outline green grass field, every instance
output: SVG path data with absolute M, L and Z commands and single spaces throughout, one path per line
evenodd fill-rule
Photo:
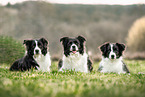
M 114 74 L 116 73 L 107 74 L 99 73 L 95 70 L 97 69 L 99 64 L 98 62 L 94 62 L 94 69 L 92 73 L 84 74 L 86 73 L 74 72 L 66 72 L 60 73 L 62 72 L 57 72 L 57 62 L 53 62 L 52 65 L 52 70 L 49 74 L 49 72 L 45 73 L 32 70 L 28 72 L 12 72 L 7 69 L 9 69 L 9 65 L 3 64 L 0 65 L 0 97 L 115 97 L 138 97 L 145 97 L 145 74 L 139 74 L 137 73 L 139 72 L 143 72 L 145 73 L 145 61 L 144 61 L 125 60 L 126 64 L 128 64 L 128 68 L 130 69 L 131 74 Z

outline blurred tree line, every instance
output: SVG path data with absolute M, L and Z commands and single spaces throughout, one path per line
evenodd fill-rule
M 133 25 L 129 31 L 128 37 L 127 40 L 127 45 L 128 45 L 130 50 L 133 51 L 145 51 L 145 16 L 141 18 L 140 18 L 135 21 Z
M 128 34 L 128 31 L 135 20 L 145 15 L 145 5 L 130 5 L 126 6 L 116 5 L 70 5 L 56 4 L 52 4 L 41 1 L 42 2 L 36 1 L 28 1 L 22 3 L 13 5 L 9 4 L 9 6 L 0 6 L 0 35 L 12 36 L 14 38 L 22 42 L 25 39 L 36 39 L 42 37 L 43 37 L 49 40 L 50 46 L 49 44 L 51 56 L 52 55 L 61 55 L 62 51 L 62 47 L 60 42 L 59 41 L 60 38 L 64 36 L 76 37 L 78 35 L 83 35 L 87 40 L 86 44 L 88 50 L 92 52 L 94 54 L 98 53 L 98 46 L 105 42 L 121 42 L 126 43 L 126 38 Z

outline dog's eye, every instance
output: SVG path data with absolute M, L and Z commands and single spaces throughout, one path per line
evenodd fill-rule
M 73 42 L 76 44 L 78 44 L 78 42 L 76 41 Z
M 111 51 L 110 47 L 108 50 L 109 51 Z
M 32 48 L 35 48 L 34 44 L 33 46 L 32 44 Z
M 43 44 L 39 42 L 38 45 L 39 48 L 42 48 Z
M 42 46 L 43 45 L 39 45 L 40 49 Z
M 118 48 L 114 48 L 115 52 L 117 49 Z
M 69 42 L 69 44 L 72 44 L 72 42 Z

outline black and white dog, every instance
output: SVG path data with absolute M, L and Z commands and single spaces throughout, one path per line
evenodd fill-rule
M 59 71 L 68 70 L 73 70 L 81 72 L 83 72 L 87 73 L 92 71 L 93 67 L 92 68 L 92 63 L 87 54 L 85 50 L 85 45 L 84 43 L 86 40 L 84 37 L 80 36 L 79 36 L 75 38 L 64 37 L 60 39 L 60 43 L 61 41 L 63 46 L 64 52 L 62 60 L 59 61 L 58 67 Z
M 50 71 L 51 62 L 49 53 L 47 48 L 48 42 L 46 39 L 42 38 L 38 40 L 24 40 L 24 43 L 22 43 L 26 46 L 26 50 L 25 54 L 26 53 L 24 57 L 14 62 L 12 66 L 10 68 L 11 71 L 25 71 L 31 69 L 33 67 L 41 71 L 45 72 Z
M 106 43 L 102 45 L 101 44 L 100 49 L 102 53 L 102 61 L 100 63 L 98 71 L 105 73 L 108 72 L 108 73 L 112 72 L 120 74 L 121 73 L 129 73 L 129 71 L 126 65 L 122 60 L 123 60 L 122 57 L 124 49 L 125 51 L 125 46 L 124 44 L 116 43 Z

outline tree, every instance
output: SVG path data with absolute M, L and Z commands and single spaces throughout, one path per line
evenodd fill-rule
M 130 50 L 133 51 L 145 51 L 145 16 L 135 21 L 133 25 L 129 31 L 127 39 L 127 44 Z
M 11 5 L 9 1 L 6 6 L 7 7 L 9 7 L 7 8 L 11 7 Z

